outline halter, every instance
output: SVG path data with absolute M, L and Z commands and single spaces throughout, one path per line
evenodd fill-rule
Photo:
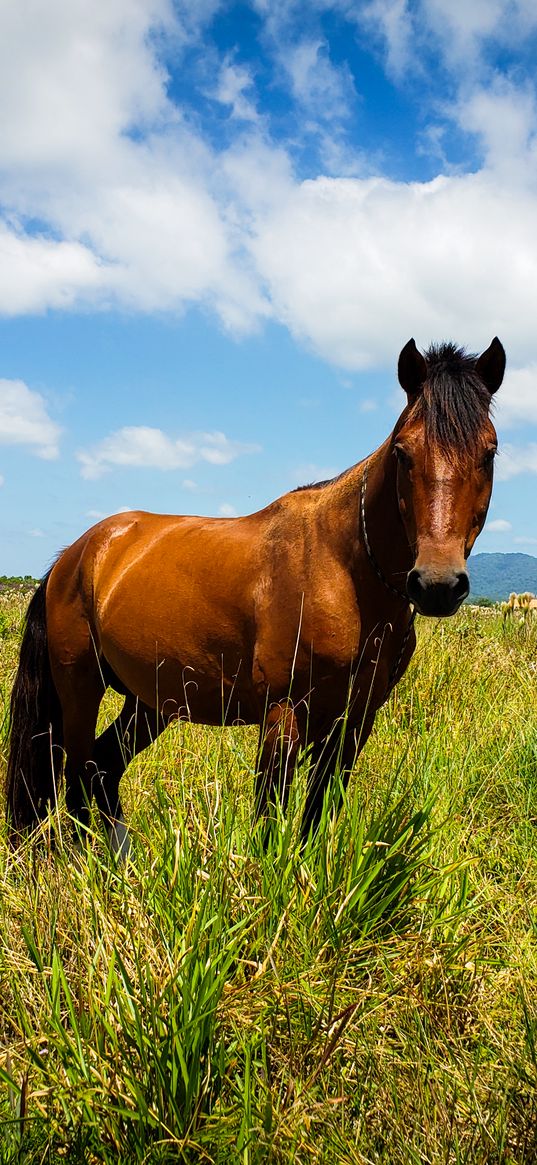
M 387 579 L 373 554 L 367 533 L 365 513 L 365 500 L 366 496 L 368 467 L 366 462 L 363 473 L 361 486 L 360 509 L 362 530 L 367 554 L 375 573 L 386 589 L 399 598 L 404 600 L 410 610 L 410 617 L 399 654 L 391 671 L 389 678 L 385 701 L 387 700 L 399 677 L 398 674 L 402 661 L 414 624 L 417 612 L 410 602 L 406 593 L 398 589 Z

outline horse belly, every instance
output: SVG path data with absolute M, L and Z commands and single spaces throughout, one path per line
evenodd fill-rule
M 101 650 L 116 675 L 131 691 L 151 707 L 159 707 L 166 719 L 188 719 L 194 722 L 219 725 L 241 721 L 252 724 L 258 720 L 251 679 L 252 653 L 248 643 L 247 629 L 237 614 L 223 608 L 216 612 L 201 600 L 185 609 L 168 608 L 161 593 L 154 605 L 149 596 L 146 603 L 130 595 L 128 603 L 122 603 L 119 598 L 109 606 L 99 630 Z

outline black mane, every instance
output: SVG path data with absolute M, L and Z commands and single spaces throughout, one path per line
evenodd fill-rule
M 490 412 L 491 394 L 475 370 L 477 356 L 457 347 L 452 343 L 432 344 L 425 353 L 427 368 L 427 377 L 422 389 L 411 409 L 411 416 L 424 420 L 427 441 L 441 446 L 445 451 L 454 456 L 476 448 Z

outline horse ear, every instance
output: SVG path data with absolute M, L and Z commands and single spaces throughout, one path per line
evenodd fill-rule
M 497 391 L 503 380 L 506 363 L 506 356 L 503 346 L 496 336 L 492 341 L 489 347 L 476 361 L 475 370 L 491 394 Z
M 399 383 L 410 398 L 418 395 L 426 379 L 427 373 L 427 366 L 424 358 L 417 348 L 413 337 L 408 342 L 401 351 L 398 362 L 398 375 Z

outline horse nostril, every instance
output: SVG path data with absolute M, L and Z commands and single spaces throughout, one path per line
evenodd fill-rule
M 469 577 L 466 571 L 456 573 L 453 588 L 453 592 L 458 601 L 461 602 L 468 596 L 470 588 Z
M 411 601 L 419 604 L 420 597 L 422 596 L 426 588 L 425 584 L 423 581 L 421 571 L 415 568 L 409 572 L 407 579 L 407 594 Z

